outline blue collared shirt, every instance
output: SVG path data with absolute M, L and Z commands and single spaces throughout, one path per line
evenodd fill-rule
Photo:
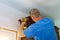
M 50 18 L 45 18 L 41 20 L 40 20 L 37 22 L 31 25 L 25 30 L 24 29 L 24 34 L 25 34 L 27 38 L 29 38 L 33 37 L 34 39 L 35 40 L 57 40 L 56 31 L 55 33 L 54 23 L 52 19 Z

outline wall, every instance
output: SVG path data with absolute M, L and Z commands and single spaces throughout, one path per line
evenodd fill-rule
M 16 9 L 10 7 L 2 3 L 0 3 L 0 27 L 9 28 L 7 29 L 17 30 L 20 25 L 18 21 L 18 19 L 19 19 L 23 17 L 27 16 L 27 14 L 19 11 Z
M 2 29 L 4 30 L 0 29 L 0 40 L 16 40 L 17 39 L 16 36 L 16 32 L 12 31 L 9 31 L 9 28 L 8 30 Z

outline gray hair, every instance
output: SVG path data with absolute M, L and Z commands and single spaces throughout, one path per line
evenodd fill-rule
M 39 17 L 40 15 L 40 14 L 39 10 L 34 8 L 35 9 L 31 9 L 30 14 L 30 15 L 34 15 L 35 17 Z M 36 10 L 38 12 L 36 13 L 31 13 L 32 10 Z

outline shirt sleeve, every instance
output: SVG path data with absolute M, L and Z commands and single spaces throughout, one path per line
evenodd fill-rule
M 34 34 L 35 32 L 33 31 L 35 31 L 33 27 L 34 26 L 29 26 L 25 31 L 24 29 L 24 33 L 27 38 L 31 38 Z

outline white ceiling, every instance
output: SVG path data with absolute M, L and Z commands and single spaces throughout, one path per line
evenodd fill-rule
M 7 17 L 7 20 L 9 18 L 11 22 L 11 20 L 15 20 L 14 23 L 10 25 L 19 26 L 17 24 L 19 24 L 18 22 L 16 24 L 15 21 L 17 21 L 17 19 L 21 18 L 23 15 L 28 15 L 29 14 L 29 11 L 30 9 L 35 8 L 39 9 L 43 17 L 50 17 L 54 19 L 55 25 L 58 26 L 60 28 L 60 15 L 59 14 L 60 14 L 60 0 L 0 0 L 0 15 L 3 15 L 4 17 Z M 14 28 L 13 26 L 10 26 Z M 8 25 L 9 26 L 10 24 Z M 3 23 L 2 24 L 3 24 Z M 6 24 L 7 25 L 7 24 Z M 4 26 L 5 26 L 5 25 Z M 15 27 L 16 28 L 16 27 Z

